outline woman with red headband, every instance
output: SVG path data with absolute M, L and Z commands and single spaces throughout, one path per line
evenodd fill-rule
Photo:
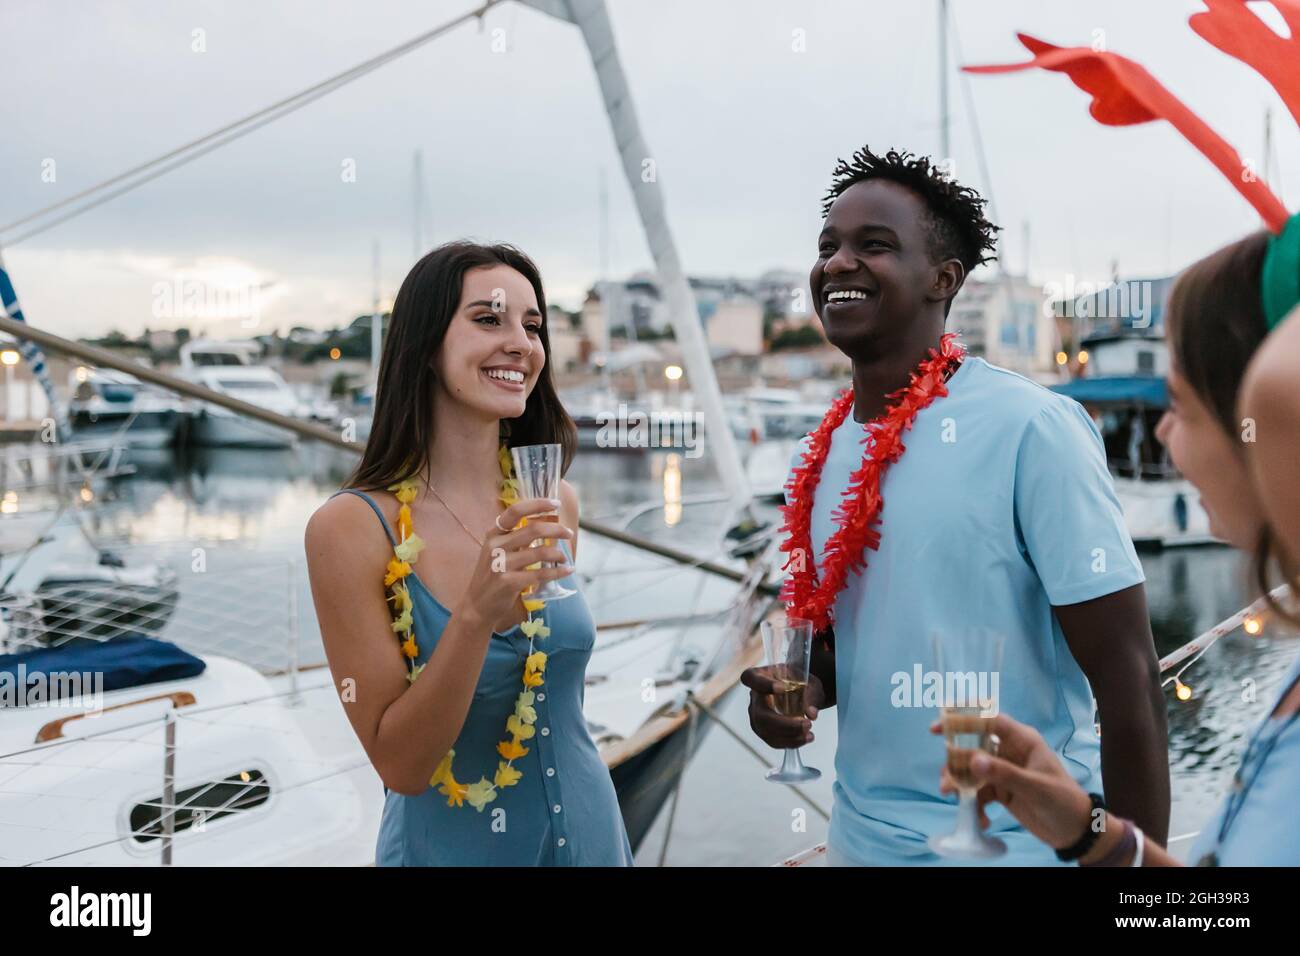
M 1064 73 L 1093 97 L 1091 115 L 1106 125 L 1129 125 L 1164 118 L 1211 161 L 1260 214 L 1268 229 L 1231 244 L 1190 267 L 1177 281 L 1167 309 L 1171 405 L 1157 431 L 1176 465 L 1200 492 L 1214 531 L 1235 547 L 1254 554 L 1256 582 L 1267 596 L 1272 570 L 1292 585 L 1292 602 L 1300 576 L 1300 366 L 1300 216 L 1288 216 L 1284 206 L 1230 146 L 1138 64 L 1116 54 L 1082 48 L 1061 48 L 1021 35 L 1035 59 L 1022 65 L 968 68 L 973 72 L 1004 72 L 1036 67 Z M 1057 850 L 1057 858 L 1090 866 L 1163 866 L 1180 864 L 1132 824 L 1107 812 L 1102 797 L 1080 789 L 1036 731 L 1004 714 L 994 719 L 999 755 L 973 754 L 970 763 L 981 807 L 999 801 L 1029 831 Z M 1300 865 L 1300 816 L 1295 813 L 1295 791 L 1300 782 L 1300 655 L 1287 672 L 1272 707 L 1252 733 L 1229 794 L 1199 836 L 1189 860 L 1202 865 Z M 1300 0 L 1272 0 L 1289 29 L 1287 38 L 1277 34 L 1239 0 L 1206 0 L 1209 10 L 1193 15 L 1190 25 L 1203 39 L 1261 73 L 1300 122 Z M 1269 599 L 1278 618 L 1300 628 L 1296 606 L 1284 607 Z M 953 789 L 945 767 L 940 789 Z
M 1294 589 L 1300 567 L 1300 378 L 1300 307 L 1269 335 L 1259 281 L 1264 260 L 1273 245 L 1262 231 L 1223 249 L 1190 267 L 1179 279 L 1171 295 L 1167 319 L 1171 353 L 1169 384 L 1171 404 L 1157 431 L 1179 470 L 1199 489 L 1214 532 L 1238 549 L 1255 554 L 1255 574 L 1266 594 L 1270 568 L 1278 569 Z M 1179 865 L 1166 851 L 1131 824 L 1105 811 L 1104 802 L 1078 786 L 1037 731 L 1003 714 L 994 719 L 1000 756 L 975 753 L 970 761 L 981 810 L 990 800 L 1002 803 L 1025 828 L 1058 851 L 1058 857 L 1086 865 Z M 1188 860 L 1207 865 L 1300 865 L 1300 817 L 1294 810 L 1300 776 L 1300 662 L 1298 654 L 1268 715 L 1253 733 L 1228 796 L 1201 833 Z M 1254 420 L 1255 441 L 1243 443 L 1241 421 Z M 1300 627 L 1296 612 L 1276 606 L 1276 616 Z M 946 768 L 941 772 L 941 792 L 953 790 Z M 1292 257 L 1291 267 L 1300 277 L 1300 262 Z M 1300 231 L 1300 216 L 1290 228 Z

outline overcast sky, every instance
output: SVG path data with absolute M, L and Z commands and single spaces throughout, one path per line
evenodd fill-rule
M 511 2 L 489 12 L 482 30 L 470 23 L 314 104 L 131 193 L 2 252 L 30 322 L 72 336 L 186 325 L 225 335 L 341 325 L 370 308 L 372 242 L 380 241 L 383 298 L 390 299 L 414 260 L 413 154 L 423 150 L 426 245 L 461 236 L 512 241 L 538 260 L 552 300 L 573 308 L 600 271 L 600 181 L 608 180 L 611 273 L 619 277 L 651 265 L 578 29 Z M 921 0 L 608 0 L 617 42 L 686 268 L 691 274 L 753 276 L 774 267 L 806 272 L 815 253 L 820 201 L 836 158 L 863 144 L 939 153 L 936 1 Z M 7 0 L 0 7 L 0 117 L 0 225 L 11 221 L 347 68 L 476 5 L 456 0 Z M 958 178 L 994 196 L 1007 266 L 1044 283 L 1104 278 L 1114 261 L 1129 276 L 1167 274 L 1258 226 L 1251 208 L 1166 124 L 1102 128 L 1087 117 L 1087 97 L 1059 73 L 967 78 L 952 71 L 953 155 Z M 1018 29 L 1062 45 L 1087 45 L 1102 35 L 1108 49 L 1136 58 L 1262 168 L 1265 109 L 1273 109 L 1279 192 L 1292 208 L 1300 197 L 1300 133 L 1269 86 L 1252 71 L 1201 41 L 1185 24 L 1194 0 L 1051 2 L 1040 0 L 952 0 L 963 63 L 1011 62 L 1026 58 L 1014 35 Z M 259 328 L 154 316 L 158 285 L 190 277 L 261 287 Z M 980 172 L 966 85 L 979 117 L 991 183 Z M 792 50 L 795 29 L 805 31 L 806 51 Z M 355 161 L 355 182 L 343 181 L 346 161 Z M 499 28 L 509 49 L 491 51 Z

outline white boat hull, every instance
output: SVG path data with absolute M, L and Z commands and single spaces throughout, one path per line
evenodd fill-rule
M 365 865 L 372 862 L 384 795 L 382 782 L 358 748 L 326 669 L 300 674 L 300 706 L 290 706 L 284 698 L 262 699 L 287 690 L 287 678 L 268 678 L 232 658 L 206 657 L 208 668 L 197 677 L 104 693 L 102 708 L 182 690 L 194 694 L 194 705 L 176 708 L 174 786 L 177 794 L 248 771 L 260 771 L 268 785 L 265 802 L 193 825 L 185 824 L 171 838 L 171 864 L 188 866 Z M 70 722 L 65 737 L 28 751 L 20 761 L 0 763 L 6 783 L 0 790 L 0 862 L 7 865 L 122 866 L 155 865 L 162 861 L 163 838 L 133 831 L 132 813 L 164 793 L 164 702 L 148 702 Z M 32 746 L 43 723 L 85 711 L 70 707 L 30 707 L 0 712 L 0 750 L 11 753 Z M 213 704 L 246 702 L 213 710 Z
M 289 448 L 295 443 L 295 437 L 289 432 L 256 419 L 242 417 L 211 408 L 199 410 L 192 423 L 192 438 L 194 443 L 203 446 L 272 448 Z
M 1193 485 L 1183 478 L 1154 481 L 1141 481 L 1132 478 L 1114 477 L 1114 486 L 1123 510 L 1127 526 L 1135 544 L 1171 547 L 1224 543 L 1211 533 L 1208 516 L 1201 504 L 1199 494 Z

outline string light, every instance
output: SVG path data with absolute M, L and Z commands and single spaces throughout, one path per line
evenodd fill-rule
M 1186 701 L 1191 699 L 1193 695 L 1192 688 L 1183 682 L 1175 675 L 1176 697 L 1181 701 Z
M 1263 627 L 1262 619 L 1258 616 L 1252 614 L 1245 617 L 1243 624 L 1243 630 L 1248 634 L 1252 636 L 1257 636 L 1262 633 Z

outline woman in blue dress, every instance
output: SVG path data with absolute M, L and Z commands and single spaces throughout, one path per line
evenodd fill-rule
M 1167 307 L 1170 406 L 1156 432 L 1178 468 L 1199 490 L 1213 533 L 1254 558 L 1254 577 L 1262 592 L 1269 590 L 1270 570 L 1278 570 L 1293 592 L 1290 608 L 1269 599 L 1278 624 L 1300 626 L 1293 601 L 1300 588 L 1300 456 L 1300 218 L 1289 223 L 1289 243 L 1271 252 L 1286 257 L 1287 295 L 1260 293 L 1271 241 L 1265 232 L 1252 235 L 1191 266 L 1176 282 Z M 1083 866 L 1180 866 L 1163 847 L 1105 809 L 1103 798 L 1083 793 L 1036 730 L 1002 713 L 993 722 L 999 742 L 998 756 L 975 753 L 970 768 L 980 786 L 979 805 L 1000 801 L 1032 834 Z M 1294 810 L 1300 781 L 1300 655 L 1284 677 L 1267 716 L 1254 728 L 1228 794 L 1194 843 L 1188 862 L 1203 865 L 1300 866 L 1300 815 Z M 941 772 L 941 790 L 954 790 L 945 767 Z
M 327 658 L 348 719 L 387 790 L 376 851 L 376 865 L 632 865 L 633 859 L 613 784 L 583 719 L 584 676 L 595 639 L 594 621 L 571 569 L 577 553 L 577 493 L 562 480 L 560 500 L 512 498 L 503 488 L 501 447 L 558 442 L 566 471 L 576 446 L 576 428 L 558 399 L 548 358 L 547 308 L 541 280 L 533 261 L 511 246 L 456 242 L 439 247 L 418 261 L 398 291 L 379 370 L 372 429 L 361 462 L 339 491 L 314 513 L 304 534 L 311 584 Z M 531 610 L 523 605 L 522 591 L 557 578 L 579 593 Z

